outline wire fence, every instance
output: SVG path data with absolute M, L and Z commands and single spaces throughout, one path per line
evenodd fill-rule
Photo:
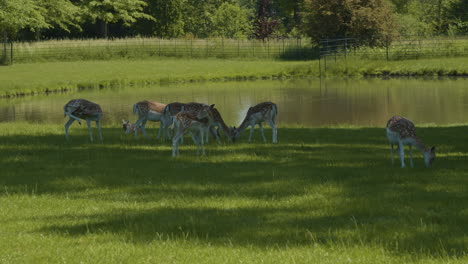
M 169 57 L 179 57 L 202 58 L 206 57 L 229 58 L 265 58 L 298 59 L 307 59 L 318 58 L 318 49 L 312 45 L 310 40 L 297 38 L 270 39 L 265 41 L 257 40 L 213 39 L 168 39 L 146 38 L 130 38 L 126 39 L 105 40 L 101 39 L 73 40 L 54 40 L 34 42 L 14 42 L 14 63 L 58 60 L 62 61 L 85 60 L 102 60 L 114 58 L 139 58 L 164 56 Z
M 426 38 L 414 36 L 402 36 L 395 40 L 386 42 L 383 46 L 377 47 L 372 47 L 360 45 L 359 38 L 348 38 L 324 39 L 319 42 L 319 55 L 325 70 L 335 62 L 339 60 L 357 59 L 358 60 L 384 60 L 391 61 L 412 59 L 435 58 L 464 57 L 468 57 L 468 35 L 455 37 L 439 36 L 430 38 Z

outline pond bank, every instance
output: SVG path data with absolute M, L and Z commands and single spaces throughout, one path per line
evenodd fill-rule
M 340 61 L 328 61 L 326 73 L 322 61 L 322 75 L 317 61 L 246 60 L 194 59 L 162 58 L 154 60 L 123 60 L 37 63 L 25 64 L 17 64 L 12 66 L 0 67 L 0 97 L 12 97 L 87 89 L 99 89 L 126 86 L 142 86 L 146 85 L 188 82 L 280 79 L 303 78 L 341 78 L 390 77 L 394 78 L 403 77 L 468 77 L 468 59 L 464 58 L 432 59 L 400 61 L 356 61 L 352 60 Z

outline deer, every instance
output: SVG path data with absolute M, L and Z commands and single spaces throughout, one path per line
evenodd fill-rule
M 172 123 L 174 119 L 176 114 L 180 112 L 189 112 L 198 113 L 209 105 L 206 104 L 193 102 L 187 103 L 172 102 L 174 103 L 167 104 L 166 108 L 164 109 L 164 113 L 166 120 L 172 120 L 168 122 Z M 214 124 L 210 124 L 210 126 L 209 130 L 212 135 L 218 140 L 219 140 L 219 135 L 218 131 L 214 130 L 213 125 Z M 206 143 L 208 143 L 208 133 L 206 133 Z M 182 144 L 183 142 L 183 137 L 180 139 Z M 213 109 L 217 111 L 214 107 Z
M 234 133 L 234 128 L 229 128 L 225 123 L 220 113 L 216 108 L 212 108 L 212 110 L 213 120 L 210 128 L 216 126 L 219 128 L 215 130 L 214 134 L 216 138 L 216 139 L 219 143 L 220 134 L 219 133 L 219 129 L 221 129 L 227 137 L 228 137 L 229 141 L 233 141 Z M 207 134 L 206 140 L 208 144 L 208 132 Z
M 76 120 L 81 126 L 81 119 L 86 120 L 89 134 L 91 143 L 93 141 L 93 135 L 91 125 L 91 121 L 95 121 L 98 129 L 99 135 L 101 141 L 103 140 L 101 127 L 100 123 L 103 113 L 101 107 L 97 104 L 89 101 L 85 99 L 73 99 L 64 105 L 64 117 L 68 116 L 70 118 L 65 125 L 65 137 L 69 141 L 68 130 L 71 124 Z
M 270 102 L 263 102 L 249 108 L 245 117 L 243 121 L 238 128 L 234 127 L 231 129 L 234 131 L 233 138 L 235 140 L 239 138 L 241 134 L 246 128 L 250 126 L 250 133 L 249 137 L 248 142 L 251 142 L 252 137 L 254 130 L 255 125 L 259 124 L 260 131 L 264 142 L 266 143 L 266 138 L 264 132 L 262 123 L 265 122 L 272 128 L 272 143 L 277 143 L 277 132 L 276 121 L 275 121 L 278 111 L 277 104 Z
M 209 106 L 207 105 L 201 104 L 196 107 L 199 111 L 181 111 L 175 115 L 172 126 L 175 130 L 175 134 L 172 140 L 172 156 L 175 157 L 180 155 L 179 148 L 179 143 L 186 133 L 190 134 L 194 143 L 197 145 L 197 155 L 199 155 L 201 149 L 203 155 L 205 155 L 204 140 L 204 134 L 207 133 L 213 118 L 212 113 L 212 109 L 214 109 L 214 105 Z
M 165 117 L 164 112 L 166 105 L 158 102 L 144 100 L 136 103 L 133 106 L 133 113 L 138 115 L 138 119 L 133 125 L 128 121 L 122 120 L 123 124 L 122 125 L 125 132 L 127 134 L 134 132 L 135 139 L 139 138 L 138 137 L 138 131 L 143 132 L 143 135 L 148 138 L 146 131 L 146 123 L 149 119 L 149 121 L 157 122 L 161 122 L 157 138 L 160 139 L 162 133 L 164 138 L 167 133 L 169 122 Z
M 410 166 L 413 167 L 412 150 L 413 145 L 423 154 L 425 166 L 428 167 L 432 164 L 435 158 L 435 147 L 429 148 L 416 136 L 416 129 L 414 124 L 409 120 L 403 117 L 399 116 L 394 116 L 388 120 L 386 127 L 386 135 L 391 147 L 391 160 L 394 165 L 394 144 L 398 145 L 398 152 L 401 164 L 401 168 L 405 168 L 404 155 L 404 145 L 408 145 L 410 154 Z

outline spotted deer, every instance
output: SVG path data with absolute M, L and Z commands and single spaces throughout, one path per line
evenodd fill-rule
M 229 128 L 225 123 L 221 115 L 217 109 L 215 108 L 212 109 L 213 121 L 211 125 L 212 127 L 216 126 L 221 129 L 231 142 L 232 140 L 233 142 L 234 130 L 233 128 Z M 219 133 L 217 129 L 214 134 L 216 137 L 217 141 L 219 141 Z M 208 135 L 207 137 L 207 143 L 208 141 Z
M 167 105 L 164 111 L 165 115 L 168 120 L 174 119 L 175 115 L 181 111 L 197 113 L 201 111 L 207 107 L 208 105 L 206 104 L 193 102 L 187 103 L 183 103 L 175 102 Z M 216 140 L 219 140 L 219 134 L 214 128 L 214 124 L 210 124 L 209 127 L 209 131 Z M 206 143 L 208 143 L 208 133 L 206 133 Z M 181 140 L 183 144 L 183 136 Z
M 101 107 L 97 104 L 84 99 L 73 99 L 64 105 L 64 117 L 68 116 L 70 118 L 65 125 L 65 136 L 67 140 L 69 139 L 68 130 L 71 124 L 76 121 L 81 125 L 81 119 L 86 120 L 90 137 L 91 142 L 93 142 L 93 137 L 91 125 L 91 121 L 95 121 L 98 129 L 99 135 L 101 141 L 103 140 L 100 122 L 103 114 Z
M 233 128 L 234 133 L 233 138 L 238 139 L 243 131 L 250 126 L 250 133 L 248 141 L 251 142 L 252 137 L 254 130 L 255 125 L 259 124 L 260 131 L 264 142 L 266 142 L 266 138 L 264 132 L 262 123 L 265 122 L 272 128 L 272 142 L 277 144 L 277 129 L 275 120 L 278 112 L 277 105 L 271 102 L 263 102 L 249 108 L 247 113 L 243 121 L 238 128 L 234 127 Z
M 175 130 L 175 134 L 172 140 L 172 156 L 175 157 L 180 155 L 179 150 L 179 142 L 187 132 L 191 135 L 192 139 L 197 146 L 197 154 L 198 156 L 201 149 L 203 155 L 205 155 L 204 140 L 204 135 L 208 130 L 213 118 L 212 115 L 212 110 L 214 107 L 214 105 L 209 106 L 205 105 L 200 108 L 199 107 L 197 112 L 193 111 L 181 111 L 175 115 L 174 120 L 173 126 Z
M 394 165 L 394 144 L 398 144 L 398 152 L 402 168 L 406 167 L 405 166 L 404 157 L 404 145 L 408 145 L 410 153 L 410 166 L 413 167 L 412 150 L 412 146 L 414 146 L 420 150 L 424 156 L 424 160 L 426 167 L 429 167 L 433 162 L 435 158 L 435 147 L 429 148 L 416 136 L 416 130 L 414 124 L 409 120 L 405 118 L 398 116 L 394 116 L 387 122 L 386 131 L 387 138 L 391 146 L 391 160 Z
M 164 115 L 164 111 L 166 104 L 144 100 L 136 103 L 133 106 L 133 113 L 138 115 L 138 120 L 133 124 L 123 121 L 123 127 L 124 131 L 128 134 L 134 132 L 135 138 L 138 138 L 138 133 L 140 130 L 147 139 L 148 137 L 146 130 L 146 124 L 148 120 L 155 122 L 161 122 L 157 138 L 161 138 L 161 131 L 164 138 L 167 133 L 169 124 L 169 120 L 166 119 Z M 140 129 L 134 129 L 136 128 L 142 128 Z

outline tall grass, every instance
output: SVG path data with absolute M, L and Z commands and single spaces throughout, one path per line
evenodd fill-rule
M 388 145 L 382 128 L 279 128 L 279 145 L 263 144 L 257 130 L 252 144 L 246 143 L 246 134 L 235 144 L 208 145 L 206 157 L 195 157 L 195 147 L 188 142 L 181 147 L 181 158 L 170 158 L 170 145 L 153 139 L 135 141 L 132 136 L 125 136 L 119 127 L 104 127 L 104 143 L 89 144 L 86 127 L 74 126 L 70 130 L 71 142 L 65 143 L 62 125 L 14 123 L 2 123 L 0 127 L 0 165 L 2 169 L 0 180 L 0 263 L 123 263 L 426 263 L 466 263 L 468 238 L 467 213 L 468 145 L 467 126 L 418 128 L 418 133 L 426 143 L 437 145 L 437 158 L 433 168 L 424 168 L 421 155 L 415 155 L 415 168 L 401 169 L 390 164 Z
M 73 40 L 53 40 L 33 42 L 20 42 L 14 43 L 14 63 L 49 61 L 105 60 L 120 58 L 137 58 L 160 57 L 207 58 L 213 57 L 220 58 L 276 58 L 305 60 L 317 56 L 317 52 L 311 45 L 310 40 L 304 39 L 271 39 L 266 41 L 256 40 L 214 39 L 170 39 L 148 38 L 126 38 L 109 40 L 101 39 Z
M 337 56 L 350 58 L 356 60 L 397 60 L 441 58 L 468 57 L 468 36 L 460 37 L 450 37 L 438 36 L 431 38 L 425 38 L 403 37 L 385 45 L 373 47 L 356 45 L 353 39 L 332 40 L 322 42 L 323 46 L 321 49 L 322 54 L 329 54 L 331 59 Z

